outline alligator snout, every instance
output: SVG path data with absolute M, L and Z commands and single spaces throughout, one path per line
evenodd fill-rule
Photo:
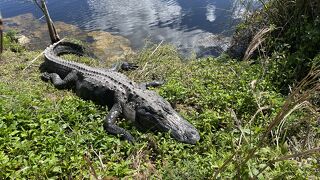
M 174 113 L 174 115 L 170 115 L 166 118 L 170 119 L 169 122 L 171 122 L 170 125 L 169 127 L 171 127 L 171 135 L 178 141 L 190 144 L 195 144 L 200 140 L 200 136 L 196 128 L 192 125 L 186 120 L 179 115 L 178 113 Z M 175 123 L 171 124 L 173 122 Z
M 200 139 L 200 136 L 197 130 L 191 130 L 190 132 L 186 134 L 187 138 L 186 138 L 189 143 L 192 144 L 196 144 L 196 141 L 197 143 Z
M 195 144 L 200 140 L 200 136 L 198 132 L 196 130 L 192 129 L 188 129 L 187 131 L 183 132 L 177 132 L 179 131 L 172 132 L 173 139 L 174 138 L 178 140 L 178 141 L 190 144 Z

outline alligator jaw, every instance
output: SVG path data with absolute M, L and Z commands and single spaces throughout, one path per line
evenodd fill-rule
M 172 136 L 172 137 L 181 142 L 187 143 L 190 144 L 195 144 L 200 140 L 200 136 L 196 128 L 178 114 L 179 113 L 174 112 L 173 114 L 168 114 L 166 118 L 167 121 L 169 125 L 170 123 L 170 127 L 169 131 Z
M 172 137 L 177 140 L 184 143 L 192 144 L 196 144 L 200 140 L 200 136 L 196 128 L 193 126 L 176 112 L 167 102 L 163 101 L 158 101 L 164 99 L 158 99 L 157 104 L 149 104 L 145 102 L 145 104 L 137 108 L 135 120 L 143 129 L 158 130 L 166 132 L 169 132 Z M 156 105 L 161 105 L 159 106 Z

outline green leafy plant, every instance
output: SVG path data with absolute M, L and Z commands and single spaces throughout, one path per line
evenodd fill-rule
M 318 114 L 319 98 L 318 67 L 307 73 L 299 84 L 293 76 L 297 71 L 296 66 L 305 64 L 306 70 L 319 65 L 320 57 L 314 46 L 318 41 L 318 31 L 309 19 L 302 23 L 311 25 L 301 28 L 308 33 L 297 32 L 293 25 L 288 25 L 282 30 L 283 39 L 273 36 L 276 31 L 264 42 L 272 44 L 272 55 L 259 57 L 255 64 L 235 61 L 226 56 L 216 58 L 184 59 L 179 56 L 177 49 L 170 45 L 148 45 L 135 55 L 127 58 L 140 66 L 136 71 L 125 73 L 132 79 L 138 82 L 147 82 L 153 80 L 165 80 L 165 85 L 154 90 L 170 102 L 175 109 L 199 130 L 201 137 L 200 142 L 194 146 L 180 143 L 171 138 L 168 133 L 150 132 L 140 132 L 131 124 L 126 121 L 120 121 L 119 125 L 126 128 L 136 137 L 137 141 L 134 145 L 106 133 L 102 126 L 104 118 L 108 112 L 105 107 L 98 106 L 89 101 L 84 101 L 68 90 L 57 90 L 51 85 L 40 80 L 38 68 L 43 59 L 36 61 L 30 66 L 30 62 L 41 52 L 23 51 L 15 53 L 8 48 L 2 55 L 0 74 L 0 179 L 46 179 L 71 178 L 114 179 L 118 178 L 129 179 L 200 179 L 217 178 L 226 179 L 231 178 L 256 179 L 315 178 L 319 176 L 319 135 Z M 62 58 L 105 68 L 105 64 L 88 57 L 79 57 L 72 55 L 66 55 Z M 5 36 L 7 48 L 16 43 L 10 38 L 16 35 L 10 34 Z M 281 12 L 275 4 L 264 4 L 272 12 Z M 295 35 L 302 35 L 298 45 L 292 43 Z M 279 14 L 279 20 L 285 20 L 287 12 L 283 10 L 286 14 Z M 286 88 L 292 86 L 291 91 L 281 91 L 282 86 Z M 276 30 L 282 22 L 275 20 Z M 306 43 L 310 41 L 310 46 Z
M 17 38 L 18 32 L 14 30 L 10 30 L 4 33 L 4 37 L 3 41 L 4 43 L 4 47 L 5 49 L 9 49 L 14 52 L 22 52 L 24 49 L 25 48 L 21 46 L 18 42 Z

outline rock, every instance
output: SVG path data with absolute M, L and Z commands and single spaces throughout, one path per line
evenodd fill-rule
M 58 21 L 54 23 L 55 27 L 58 34 L 61 38 L 65 37 L 78 39 L 85 42 L 89 43 L 89 48 L 93 51 L 93 55 L 104 61 L 117 61 L 122 60 L 127 56 L 125 55 L 134 54 L 130 46 L 130 41 L 123 37 L 119 36 L 115 36 L 107 32 L 100 31 L 86 32 L 77 27 L 77 26 Z M 27 47 L 28 49 L 35 50 L 39 49 L 43 50 L 51 43 L 50 38 L 48 32 L 47 24 L 36 19 L 33 15 L 29 13 L 10 18 L 4 19 L 5 29 L 12 29 L 16 30 L 20 34 L 24 34 L 20 38 L 20 43 Z
M 42 49 L 43 49 L 48 46 L 47 45 L 51 43 L 50 38 L 48 32 L 47 24 L 38 20 L 30 13 L 26 14 L 25 14 L 10 18 L 8 18 L 4 19 L 4 23 L 6 31 L 7 30 L 12 29 L 18 32 L 18 34 L 22 34 L 27 37 L 31 40 L 27 42 L 29 50 Z M 82 31 L 80 29 L 73 25 L 68 24 L 61 22 L 55 22 L 55 25 L 56 29 L 60 36 L 65 37 L 65 36 L 72 37 L 78 36 L 80 35 Z
M 130 46 L 130 41 L 127 39 L 121 36 L 115 36 L 107 32 L 101 31 L 95 31 L 87 33 L 90 38 L 91 37 L 92 41 L 91 48 L 95 50 L 94 54 L 100 59 L 101 59 L 113 62 L 118 60 L 123 59 L 128 55 L 133 54 L 133 52 Z
M 25 46 L 31 42 L 31 40 L 27 37 L 23 35 L 18 35 L 14 38 L 16 38 L 18 43 L 23 46 Z

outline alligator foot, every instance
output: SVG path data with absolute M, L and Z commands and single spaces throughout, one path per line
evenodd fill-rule
M 138 66 L 133 63 L 123 62 L 121 65 L 121 69 L 125 71 L 135 70 L 140 66 Z
M 135 142 L 135 140 L 133 136 L 124 129 L 116 125 L 106 125 L 108 126 L 104 126 L 105 130 L 109 133 L 115 135 L 120 135 L 121 138 L 126 140 L 130 142 L 131 143 Z
M 140 86 L 142 89 L 147 89 L 151 87 L 155 87 L 153 88 L 161 86 L 164 84 L 164 81 L 153 81 L 151 82 L 145 83 L 141 83 Z
M 112 71 L 116 71 L 117 72 L 121 70 L 126 71 L 136 70 L 139 66 L 138 66 L 133 63 L 123 62 L 119 62 L 121 63 L 117 63 L 113 65 L 111 69 Z
M 115 124 L 116 119 L 122 114 L 122 109 L 120 104 L 118 103 L 116 103 L 111 109 L 109 113 L 106 117 L 104 123 L 104 129 L 109 133 L 115 135 L 119 135 L 126 140 L 127 140 L 132 143 L 135 141 L 133 136 L 128 132 L 124 129 L 120 127 Z
M 47 72 L 45 72 L 41 74 L 41 79 L 46 82 L 50 81 L 51 78 L 49 73 Z
M 54 86 L 59 89 L 62 89 L 69 88 L 74 85 L 78 78 L 77 73 L 77 71 L 73 70 L 63 79 L 56 73 L 51 73 L 45 72 L 41 75 L 41 79 L 44 81 L 51 81 Z

